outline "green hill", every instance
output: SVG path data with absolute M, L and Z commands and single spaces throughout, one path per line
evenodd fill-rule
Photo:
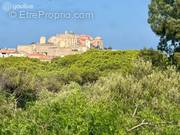
M 92 50 L 82 54 L 69 56 L 62 58 L 57 58 L 50 62 L 42 62 L 36 59 L 20 58 L 0 58 L 0 134 L 8 135 L 15 134 L 38 135 L 57 134 L 70 135 L 74 134 L 85 135 L 100 135 L 149 134 L 179 134 L 180 112 L 180 73 L 173 67 L 168 67 L 164 68 L 153 66 L 160 61 L 153 57 L 147 58 L 147 53 L 143 53 L 139 51 L 102 51 Z M 141 58 L 145 58 L 145 63 Z M 155 55 L 154 52 L 149 55 Z M 147 60 L 151 60 L 154 64 Z

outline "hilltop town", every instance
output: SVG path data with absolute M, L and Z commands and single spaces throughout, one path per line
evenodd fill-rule
M 88 35 L 79 35 L 75 33 L 66 31 L 66 32 L 62 34 L 58 34 L 54 36 L 50 36 L 47 40 L 45 36 L 41 36 L 38 42 L 36 43 L 34 43 L 34 42 L 30 44 L 18 45 L 16 49 L 0 49 L 0 57 L 12 57 L 10 56 L 19 57 L 23 57 L 36 58 L 42 60 L 50 60 L 56 57 L 63 57 L 67 55 L 69 55 L 86 52 L 88 50 L 92 48 L 100 49 L 104 49 L 104 46 L 103 39 L 100 37 L 93 38 L 92 36 Z

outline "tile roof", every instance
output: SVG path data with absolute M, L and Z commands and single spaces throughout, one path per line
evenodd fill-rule
M 14 49 L 0 49 L 0 53 L 11 54 L 17 53 L 18 52 Z
M 43 60 L 50 60 L 52 58 L 49 56 L 37 53 L 34 53 L 27 56 L 30 58 L 35 58 Z

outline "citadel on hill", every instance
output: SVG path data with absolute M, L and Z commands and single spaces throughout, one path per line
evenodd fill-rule
M 69 55 L 86 52 L 88 50 L 92 48 L 100 49 L 104 49 L 104 45 L 103 40 L 101 37 L 98 37 L 94 38 L 89 35 L 79 35 L 72 32 L 67 32 L 67 31 L 63 34 L 58 34 L 54 36 L 52 36 L 48 39 L 46 41 L 46 37 L 42 36 L 39 41 L 38 43 L 27 44 L 23 45 L 18 45 L 16 49 L 1 49 L 0 51 L 0 55 L 1 57 L 16 56 L 26 56 L 30 58 L 37 58 L 43 60 L 51 60 L 51 59 L 59 56 L 63 57 L 67 55 Z

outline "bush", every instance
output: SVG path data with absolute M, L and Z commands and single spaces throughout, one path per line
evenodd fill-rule
M 20 107 L 24 107 L 26 103 L 27 102 L 32 101 L 36 99 L 37 91 L 34 89 L 36 89 L 34 85 L 35 83 L 33 79 L 33 76 L 25 72 L 17 70 L 18 69 L 13 68 L 9 68 L 2 72 L 1 70 L 0 79 L 0 87 L 4 92 L 9 93 L 15 95 L 15 97 L 17 100 L 17 106 Z
M 176 67 L 163 66 L 163 70 L 155 65 L 148 61 L 152 59 L 157 62 L 154 57 L 148 56 L 147 62 L 139 60 L 138 51 L 101 51 L 91 50 L 83 54 L 54 59 L 51 63 L 41 62 L 37 60 L 33 60 L 22 58 L 16 58 L 0 59 L 0 134 L 69 134 L 78 134 L 82 135 L 91 134 L 105 134 L 109 135 L 120 134 L 179 134 L 179 116 L 180 112 L 179 108 L 180 100 L 180 73 L 176 71 Z M 147 123 L 137 127 L 141 122 Z
M 145 63 L 141 61 L 133 64 L 134 65 L 131 73 L 127 74 L 117 71 L 115 73 L 111 73 L 106 77 L 102 77 L 94 83 L 88 84 L 82 86 L 76 83 L 72 82 L 70 84 L 62 86 L 62 90 L 57 93 L 53 93 L 46 91 L 41 91 L 38 98 L 37 102 L 29 106 L 24 110 L 19 109 L 14 113 L 15 117 L 11 116 L 2 118 L 0 134 L 80 134 L 84 135 L 89 134 L 106 134 L 110 135 L 117 134 L 178 134 L 179 130 L 178 125 L 179 121 L 180 87 L 180 74 L 174 67 L 169 67 L 165 70 L 154 69 L 151 63 Z M 148 124 L 132 129 L 143 121 Z M 3 105 L 5 100 L 3 99 Z
M 180 71 L 180 52 L 179 54 L 178 52 L 174 54 L 174 59 L 175 63 Z
M 165 54 L 162 54 L 162 52 L 151 49 L 144 49 L 142 50 L 141 50 L 139 55 L 143 60 L 152 62 L 152 65 L 158 67 L 163 68 L 163 69 L 167 67 L 169 65 L 170 65 L 168 58 Z
M 46 62 L 42 62 L 36 59 L 20 58 L 11 57 L 7 58 L 0 58 L 0 89 L 14 95 L 18 100 L 17 102 L 19 107 L 25 107 L 26 102 L 30 101 L 35 100 L 41 90 L 47 90 L 53 92 L 57 92 L 61 91 L 63 85 L 68 84 L 72 82 L 76 82 L 81 85 L 88 83 L 93 83 L 98 80 L 99 76 L 106 76 L 110 72 L 117 70 L 121 70 L 127 73 L 130 69 L 132 61 L 137 58 L 137 51 L 103 51 L 92 50 L 80 55 L 78 54 L 62 58 L 58 58 L 54 59 L 51 63 Z

